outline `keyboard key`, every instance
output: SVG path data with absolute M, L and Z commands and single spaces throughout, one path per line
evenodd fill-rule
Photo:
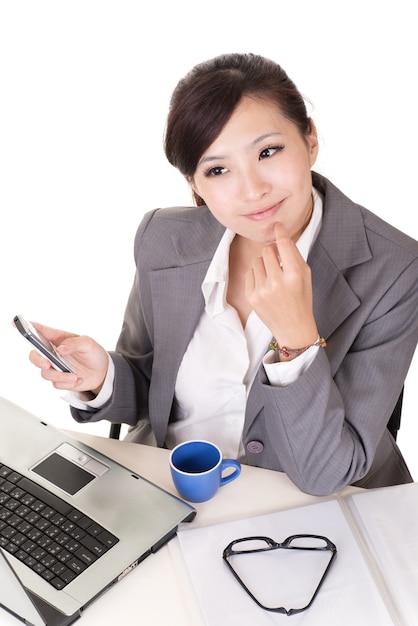
M 75 552 L 75 556 L 85 563 L 85 564 L 89 565 L 92 563 L 97 560 L 98 556 L 92 553 L 83 547 L 81 548 Z
M 91 552 L 96 555 L 96 557 L 100 556 L 106 552 L 107 548 L 96 539 L 89 536 L 82 538 L 80 543 Z
M 98 540 L 108 548 L 110 548 L 114 546 L 118 541 L 117 537 L 116 537 L 107 531 L 105 529 L 104 531 L 100 533 L 97 537 Z

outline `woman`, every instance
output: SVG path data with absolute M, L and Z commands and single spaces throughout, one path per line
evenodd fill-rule
M 135 239 L 136 274 L 116 351 L 109 353 L 89 338 L 36 325 L 72 363 L 78 375 L 57 373 L 44 358 L 32 352 L 30 359 L 57 388 L 71 391 L 72 414 L 79 422 L 106 419 L 131 425 L 127 439 L 171 448 L 180 441 L 199 437 L 217 442 L 226 456 L 234 456 L 250 464 L 286 472 L 302 491 L 319 495 L 332 493 L 351 483 L 370 488 L 412 481 L 396 443 L 386 427 L 404 383 L 418 337 L 418 243 L 347 198 L 326 179 L 312 171 L 318 152 L 317 134 L 299 91 L 277 63 L 253 54 L 227 54 L 196 66 L 178 85 L 173 94 L 166 127 L 165 150 L 168 160 L 189 180 L 197 206 L 150 211 L 143 219 Z

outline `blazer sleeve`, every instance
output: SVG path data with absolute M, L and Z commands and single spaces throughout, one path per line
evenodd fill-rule
M 397 447 L 386 426 L 401 391 L 418 339 L 418 261 L 416 257 L 387 290 L 365 320 L 359 321 L 359 329 L 351 317 L 328 339 L 328 347 L 320 350 L 311 366 L 293 383 L 285 387 L 272 387 L 261 369 L 257 383 L 263 398 L 263 407 L 245 435 L 245 442 L 258 439 L 264 443 L 264 450 L 259 456 L 246 453 L 250 463 L 284 471 L 302 491 L 317 495 L 330 494 L 373 473 L 384 472 L 384 466 L 396 457 L 405 467 L 406 477 L 408 472 Z M 333 344 L 341 344 L 343 335 L 353 335 L 354 341 L 344 355 Z M 380 486 L 372 482 L 369 486 Z
M 108 402 L 100 409 L 85 411 L 71 407 L 71 412 L 74 419 L 79 422 L 107 420 L 116 423 L 124 423 L 133 426 L 142 419 L 148 420 L 148 402 L 150 381 L 153 357 L 152 322 L 149 288 L 146 279 L 146 271 L 140 272 L 137 268 L 125 311 L 122 327 L 115 351 L 109 351 L 115 366 L 115 375 L 112 395 Z M 137 231 L 135 242 L 135 256 L 138 248 L 138 243 L 142 238 L 155 211 L 150 211 L 144 217 Z

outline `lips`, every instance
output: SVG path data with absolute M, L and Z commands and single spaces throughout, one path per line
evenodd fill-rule
M 258 210 L 252 213 L 246 215 L 247 218 L 254 221 L 261 221 L 269 219 L 275 215 L 279 209 L 281 203 L 269 207 L 265 209 Z

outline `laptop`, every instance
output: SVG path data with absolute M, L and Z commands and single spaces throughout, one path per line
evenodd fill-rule
M 175 536 L 179 524 L 194 519 L 196 511 L 192 506 L 67 434 L 0 397 L 0 606 L 31 626 L 66 626 L 74 622 L 88 605 L 137 566 L 145 558 L 155 552 Z

